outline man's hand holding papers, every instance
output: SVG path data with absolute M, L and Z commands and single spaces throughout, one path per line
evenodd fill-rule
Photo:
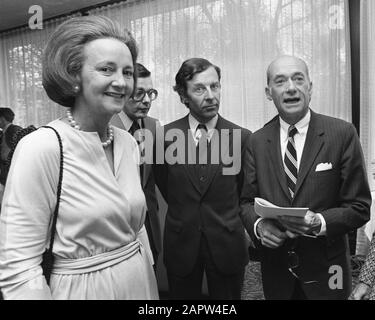
M 270 248 L 278 248 L 284 243 L 287 238 L 295 238 L 298 236 L 315 237 L 321 231 L 321 221 L 320 216 L 306 208 L 284 207 L 279 207 L 264 199 L 260 198 L 255 198 L 255 202 L 254 207 L 255 211 L 261 218 L 256 226 L 256 231 L 263 245 Z
M 282 216 L 278 217 L 279 222 L 288 230 L 294 233 L 304 236 L 310 236 L 314 237 L 320 233 L 321 227 L 322 222 L 319 216 L 315 213 L 309 210 L 304 217 Z

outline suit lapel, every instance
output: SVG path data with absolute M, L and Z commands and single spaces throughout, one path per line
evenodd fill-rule
M 300 164 L 294 199 L 295 199 L 309 171 L 324 143 L 323 134 L 324 136 L 324 129 L 320 125 L 317 120 L 317 115 L 311 110 L 311 117 L 304 147 Z
M 270 126 L 269 134 L 267 138 L 267 148 L 268 156 L 270 157 L 274 172 L 281 187 L 286 196 L 290 199 L 290 195 L 289 191 L 287 187 L 287 182 L 284 168 L 281 154 L 280 137 L 280 129 L 279 118 L 273 122 Z
M 150 164 L 144 163 L 143 166 L 143 170 L 142 185 L 143 189 L 146 185 L 152 168 Z M 149 122 L 147 117 L 142 120 L 142 128 L 145 129 L 149 130 L 152 132 L 154 139 L 155 137 L 155 130 L 153 130 L 152 125 L 150 120 Z

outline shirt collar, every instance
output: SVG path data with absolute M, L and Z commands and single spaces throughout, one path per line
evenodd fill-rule
M 294 125 L 297 129 L 298 130 L 298 134 L 304 135 L 308 133 L 307 132 L 309 124 L 311 117 L 311 112 L 309 108 L 308 111 L 304 117 L 298 122 Z M 280 127 L 282 131 L 285 135 L 286 139 L 288 138 L 288 129 L 290 126 L 291 125 L 286 122 L 280 117 L 279 116 L 280 126 Z
M 120 118 L 120 119 L 122 122 L 126 131 L 130 131 L 129 130 L 133 123 L 133 120 L 129 118 L 129 116 L 123 111 L 122 111 L 118 114 Z M 141 128 L 141 124 L 140 120 L 137 120 L 137 121 Z
M 191 130 L 195 133 L 200 122 L 191 115 L 191 113 L 189 113 L 188 122 L 189 120 L 189 126 Z M 208 122 L 204 123 L 206 125 L 208 132 L 212 131 L 216 126 L 218 119 L 218 115 L 216 115 L 216 116 L 209 120 Z

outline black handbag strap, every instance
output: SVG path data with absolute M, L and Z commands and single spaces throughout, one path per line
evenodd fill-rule
M 57 137 L 59 143 L 60 155 L 60 164 L 59 179 L 57 189 L 57 200 L 54 212 L 53 214 L 53 218 L 51 227 L 50 244 L 48 250 L 52 256 L 54 240 L 55 236 L 57 219 L 58 215 L 60 200 L 61 190 L 63 175 L 63 147 L 61 138 L 57 130 L 50 126 L 42 126 L 43 128 L 47 128 L 52 129 L 55 133 Z

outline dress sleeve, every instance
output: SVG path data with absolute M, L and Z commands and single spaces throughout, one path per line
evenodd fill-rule
M 51 293 L 42 274 L 41 262 L 43 253 L 49 240 L 48 235 L 52 214 L 56 204 L 56 194 L 59 175 L 60 159 L 58 141 L 52 130 L 43 128 L 32 133 L 23 138 L 18 144 L 13 157 L 4 194 L 0 218 L 0 286 L 5 299 L 51 299 Z

